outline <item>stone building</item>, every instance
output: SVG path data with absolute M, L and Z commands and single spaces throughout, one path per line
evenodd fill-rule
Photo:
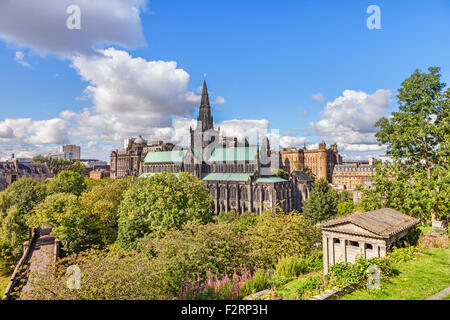
M 302 200 L 309 197 L 312 179 L 303 172 L 294 170 L 287 179 L 282 179 L 273 175 L 274 166 L 273 159 L 278 160 L 279 155 L 271 151 L 269 141 L 266 137 L 261 146 L 251 146 L 246 139 L 239 143 L 237 138 L 221 136 L 220 130 L 215 130 L 206 82 L 203 86 L 200 108 L 196 128 L 190 128 L 190 147 L 182 149 L 160 150 L 145 153 L 145 141 L 133 141 L 125 151 L 114 151 L 111 156 L 111 172 L 113 178 L 119 178 L 134 172 L 138 172 L 142 178 L 148 177 L 161 172 L 169 172 L 177 174 L 181 172 L 187 172 L 198 177 L 211 192 L 214 202 L 216 214 L 233 210 L 239 213 L 250 211 L 260 214 L 262 210 L 278 205 L 285 211 L 301 210 Z
M 48 168 L 47 164 L 33 163 L 22 163 L 17 160 L 12 161 L 0 162 L 0 191 L 6 189 L 10 185 L 16 181 L 22 178 L 26 177 L 30 178 L 39 182 L 53 177 L 53 175 Z
M 170 143 L 165 143 L 161 141 L 157 141 L 150 145 L 140 136 L 137 138 L 126 139 L 124 143 L 124 149 L 120 150 L 116 150 L 111 153 L 110 160 L 110 176 L 114 179 L 142 173 L 142 168 L 143 160 L 148 152 L 152 152 L 172 150 L 175 146 Z
M 302 170 L 305 168 L 309 168 L 316 179 L 325 179 L 330 182 L 332 181 L 332 176 L 334 167 L 342 162 L 342 157 L 339 155 L 337 145 L 333 143 L 328 150 L 324 141 L 319 144 L 319 148 L 314 150 L 307 150 L 306 144 L 303 149 L 291 148 L 284 148 L 280 153 L 281 168 L 290 173 L 297 170 Z
M 350 191 L 354 191 L 357 186 L 364 185 L 369 182 L 376 175 L 375 168 L 375 160 L 371 157 L 368 162 L 362 161 L 346 161 L 341 164 L 334 166 L 332 178 L 332 184 L 337 188 L 343 188 Z
M 332 220 L 319 224 L 318 227 L 322 229 L 323 243 L 323 255 L 324 273 L 327 274 L 330 266 L 340 262 L 345 262 L 354 263 L 357 256 L 360 255 L 365 259 L 369 259 L 375 257 L 385 257 L 395 243 L 406 236 L 411 228 L 420 222 L 418 219 L 405 215 L 393 209 L 386 208 L 378 210 L 354 214 L 350 216 Z

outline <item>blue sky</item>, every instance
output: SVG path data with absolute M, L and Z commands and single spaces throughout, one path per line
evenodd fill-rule
M 337 141 L 343 154 L 353 158 L 382 155 L 382 151 L 370 137 L 374 131 L 370 126 L 371 117 L 386 115 L 395 109 L 395 91 L 416 68 L 424 70 L 430 66 L 440 66 L 444 82 L 450 82 L 450 2 L 443 0 L 350 1 L 216 1 L 128 0 L 103 1 L 106 13 L 99 12 L 103 7 L 91 8 L 85 0 L 68 1 L 81 6 L 82 30 L 75 40 L 66 34 L 52 34 L 51 18 L 56 17 L 55 24 L 64 21 L 69 15 L 64 12 L 58 18 L 47 0 L 35 1 L 43 20 L 26 20 L 27 16 L 35 13 L 28 1 L 18 0 L 13 4 L 0 4 L 0 21 L 4 12 L 15 12 L 23 16 L 16 19 L 29 22 L 30 28 L 13 25 L 14 21 L 0 23 L 0 159 L 12 152 L 24 156 L 51 151 L 59 142 L 81 143 L 86 156 L 106 159 L 110 150 L 120 146 L 120 141 L 130 135 L 142 134 L 149 139 L 162 138 L 180 143 L 188 120 L 196 116 L 195 96 L 172 100 L 171 82 L 178 73 L 168 66 L 167 77 L 158 75 L 148 80 L 150 85 L 156 81 L 168 85 L 154 89 L 155 95 L 146 94 L 138 70 L 128 73 L 127 68 L 117 69 L 104 59 L 92 64 L 88 61 L 98 58 L 88 47 L 103 42 L 102 48 L 115 48 L 113 55 L 127 52 L 129 57 L 122 56 L 124 67 L 139 57 L 148 63 L 152 61 L 173 61 L 177 63 L 176 70 L 185 70 L 184 78 L 174 84 L 182 91 L 198 94 L 197 90 L 205 76 L 213 99 L 221 103 L 214 106 L 214 119 L 229 133 L 244 134 L 257 127 L 269 126 L 280 131 L 282 146 L 307 144 L 312 146 L 323 138 L 328 144 Z M 139 9 L 139 18 L 129 18 L 125 10 L 122 18 L 106 20 L 101 34 L 91 28 L 93 18 L 102 19 L 115 5 Z M 369 30 L 366 25 L 368 6 L 375 4 L 381 8 L 381 30 Z M 103 62 L 108 64 L 108 72 L 118 72 L 112 78 L 127 78 L 127 83 L 111 84 L 103 72 Z M 133 96 L 118 106 L 108 106 L 118 93 Z M 129 115 L 147 123 L 139 127 L 134 119 L 118 120 L 130 109 Z M 347 112 L 351 119 L 347 122 L 335 115 Z M 89 96 L 84 91 L 88 85 L 96 89 Z M 75 52 L 76 45 L 69 46 L 70 41 L 80 44 L 80 52 Z M 72 111 L 71 116 L 60 116 L 63 111 Z M 323 99 L 313 99 L 314 94 L 322 94 Z M 81 52 L 85 60 L 74 59 Z M 138 108 L 131 104 L 145 100 Z M 388 92 L 379 90 L 389 90 L 391 103 L 387 103 Z M 95 126 L 104 120 L 105 128 Z M 113 113 L 119 115 L 113 120 L 108 116 Z M 179 119 L 176 125 L 167 119 Z M 50 39 L 45 44 L 39 39 Z M 141 35 L 146 41 L 137 41 Z M 82 117 L 84 109 L 90 112 Z M 149 71 L 149 78 L 156 73 Z

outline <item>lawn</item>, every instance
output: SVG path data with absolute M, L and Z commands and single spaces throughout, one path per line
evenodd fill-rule
M 341 297 L 340 300 L 423 300 L 441 291 L 450 286 L 450 249 L 430 249 L 420 254 L 413 260 L 392 266 L 399 273 L 391 277 L 387 283 L 382 284 L 382 290 L 373 290 L 361 289 Z
M 3 270 L 0 270 L 0 300 L 3 295 L 6 288 L 10 279 L 12 272 L 7 272 Z

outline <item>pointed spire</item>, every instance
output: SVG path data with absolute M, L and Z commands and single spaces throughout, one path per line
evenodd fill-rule
M 203 133 L 207 130 L 211 130 L 214 128 L 213 117 L 212 117 L 210 104 L 208 92 L 206 83 L 206 79 L 203 84 L 202 94 L 201 99 L 200 110 L 198 119 L 199 125 L 201 122 L 201 128 L 198 124 L 197 129 L 198 130 L 202 129 L 201 130 Z
M 200 107 L 210 107 L 209 95 L 208 92 L 206 82 L 206 80 L 204 80 L 202 92 L 201 103 Z

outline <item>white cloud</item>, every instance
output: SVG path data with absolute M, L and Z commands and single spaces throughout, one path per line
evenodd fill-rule
M 24 67 L 30 67 L 30 64 L 26 61 L 24 59 L 25 56 L 23 52 L 19 51 L 18 50 L 15 54 L 15 56 L 14 60 Z
M 146 44 L 143 36 L 140 13 L 145 7 L 147 0 L 54 0 L 14 0 L 14 1 L 0 1 L 0 38 L 8 42 L 14 43 L 20 47 L 27 47 L 42 55 L 53 54 L 66 58 L 81 54 L 88 55 L 95 54 L 95 49 L 101 49 L 105 44 L 121 46 L 127 48 L 133 48 Z M 66 22 L 70 15 L 65 12 L 70 5 L 76 5 L 80 7 L 81 13 L 81 30 L 68 30 Z
M 288 136 L 284 136 L 280 137 L 280 146 L 283 148 L 298 147 L 296 148 L 303 147 L 307 140 L 308 139 L 304 137 Z
M 226 104 L 226 100 L 221 96 L 217 96 L 219 97 L 216 97 L 214 101 L 210 102 L 213 104 L 218 105 L 222 105 Z
M 84 80 L 90 83 L 84 91 L 93 100 L 93 112 L 110 117 L 116 116 L 131 121 L 139 117 L 139 122 L 145 122 L 150 126 L 165 126 L 170 125 L 172 116 L 186 116 L 193 113 L 196 105 L 200 100 L 199 96 L 188 90 L 188 85 L 190 77 L 188 73 L 182 69 L 177 68 L 177 63 L 172 61 L 148 61 L 142 58 L 133 58 L 127 52 L 111 48 L 102 52 L 102 56 L 87 57 L 81 56 L 73 59 L 73 66 Z
M 322 112 L 323 119 L 316 122 L 310 122 L 311 129 L 318 135 L 326 141 L 335 142 L 345 150 L 381 150 L 374 135 L 376 131 L 374 124 L 382 117 L 386 115 L 386 109 L 391 103 L 390 98 L 391 92 L 387 90 L 381 89 L 372 94 L 368 94 L 362 91 L 344 90 L 343 95 L 328 103 Z
M 316 93 L 318 94 L 314 94 L 313 93 L 312 98 L 320 103 L 323 103 L 325 101 L 325 97 L 324 97 L 323 93 Z

